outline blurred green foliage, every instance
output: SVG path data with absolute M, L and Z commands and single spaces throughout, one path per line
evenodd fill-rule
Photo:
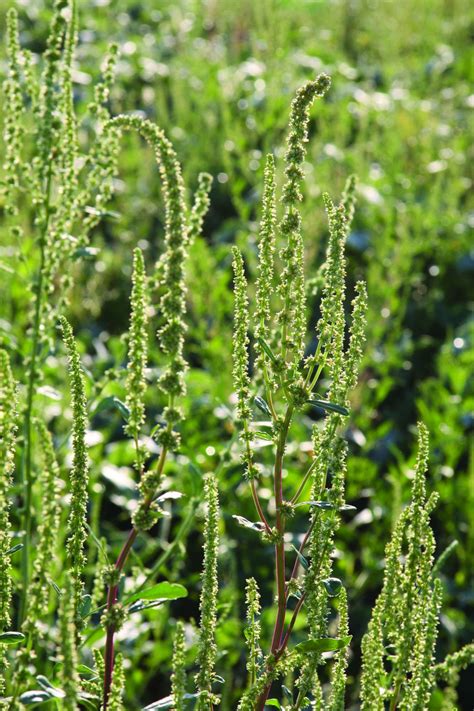
M 215 175 L 204 236 L 192 246 L 189 271 L 187 356 L 190 362 L 182 451 L 168 470 L 172 486 L 186 495 L 171 507 L 174 517 L 146 535 L 131 559 L 138 580 L 144 565 L 152 567 L 201 495 L 200 471 L 218 470 L 222 510 L 218 671 L 224 677 L 222 709 L 235 708 L 235 695 L 245 680 L 242 641 L 244 579 L 251 575 L 261 581 L 264 603 L 272 596 L 272 550 L 256 544 L 252 532 L 237 528 L 231 515 L 255 516 L 235 444 L 231 374 L 231 308 L 230 246 L 237 242 L 249 257 L 248 270 L 255 272 L 257 212 L 265 152 L 281 155 L 291 96 L 296 87 L 322 69 L 333 77 L 331 92 L 311 118 L 303 223 L 307 250 L 307 276 L 315 275 L 328 237 L 320 191 L 339 195 L 349 172 L 359 176 L 359 202 L 348 248 L 350 285 L 361 277 L 367 280 L 369 297 L 368 341 L 363 374 L 355 395 L 347 436 L 351 446 L 347 499 L 359 509 L 341 529 L 337 544 L 336 571 L 348 589 L 354 652 L 350 662 L 351 694 L 356 698 L 360 639 L 381 584 L 383 548 L 401 506 L 407 500 L 414 459 L 414 424 L 421 417 L 431 433 L 431 486 L 442 496 L 433 518 L 439 555 L 455 537 L 460 542 L 445 568 L 440 658 L 472 640 L 474 633 L 474 533 L 474 421 L 472 292 L 474 257 L 470 235 L 469 110 L 474 104 L 469 36 L 472 25 L 469 0 L 259 0 L 187 0 L 165 1 L 82 0 L 75 98 L 79 114 L 88 101 L 108 42 L 117 41 L 122 51 L 111 102 L 113 113 L 139 110 L 159 124 L 173 141 L 189 184 L 195 187 L 199 170 Z M 124 396 L 126 347 L 121 335 L 127 329 L 132 249 L 137 244 L 152 261 L 162 249 L 163 216 L 158 175 L 151 152 L 130 135 L 123 144 L 112 209 L 94 232 L 92 257 L 76 273 L 70 313 L 83 346 L 91 406 L 108 395 Z M 176 618 L 196 619 L 201 552 L 199 535 L 192 533 L 167 561 L 162 573 L 187 585 L 191 595 L 166 609 L 135 613 L 122 632 L 127 679 L 127 708 L 136 709 L 169 693 L 170 632 Z M 132 449 L 123 437 L 120 413 L 109 409 L 91 416 L 90 451 L 92 461 L 93 529 L 118 550 L 129 519 L 133 496 Z M 15 262 L 16 248 L 0 225 L 0 341 L 14 351 L 24 337 L 27 293 L 23 285 L 36 260 L 33 246 L 26 264 Z M 23 45 L 38 54 L 44 47 L 49 15 L 47 2 L 18 1 Z M 296 485 L 311 446 L 309 420 L 294 435 L 300 446 L 289 451 L 287 483 Z M 63 360 L 53 351 L 46 360 L 47 385 L 60 388 L 65 379 Z M 54 393 L 43 390 L 45 416 L 51 420 L 59 415 Z M 163 404 L 156 390 L 148 403 L 150 431 Z M 472 682 L 461 679 L 461 708 L 472 708 Z M 311 329 L 317 319 L 315 278 Z M 1 26 L 9 2 L 3 0 L 0 10 Z M 268 635 L 272 620 L 263 618 L 263 631 Z

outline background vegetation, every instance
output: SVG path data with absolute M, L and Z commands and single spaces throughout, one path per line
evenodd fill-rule
M 188 184 L 195 188 L 200 170 L 215 176 L 203 235 L 192 247 L 189 270 L 187 358 L 190 362 L 181 451 L 170 467 L 171 487 L 186 495 L 169 506 L 174 515 L 142 540 L 131 560 L 138 580 L 156 561 L 188 516 L 196 514 L 199 531 L 203 472 L 217 471 L 222 510 L 220 559 L 219 660 L 224 708 L 235 708 L 235 694 L 246 678 L 242 659 L 244 580 L 251 575 L 263 582 L 264 603 L 272 599 L 272 550 L 233 522 L 233 513 L 254 519 L 252 500 L 243 479 L 235 432 L 231 376 L 232 293 L 231 288 L 231 244 L 243 248 L 251 274 L 255 268 L 257 219 L 265 152 L 281 155 L 290 99 L 296 87 L 322 70 L 333 76 L 330 93 L 312 114 L 307 164 L 307 197 L 303 208 L 308 276 L 316 275 L 327 239 L 321 191 L 339 195 L 350 172 L 359 176 L 359 203 L 348 245 L 348 280 L 367 279 L 369 299 L 368 340 L 362 378 L 354 397 L 347 437 L 350 443 L 347 501 L 358 508 L 339 531 L 336 570 L 348 589 L 353 655 L 350 660 L 351 692 L 356 698 L 360 642 L 381 583 L 384 545 L 407 494 L 415 456 L 414 424 L 421 417 L 430 431 L 430 489 L 438 489 L 441 499 L 433 517 L 439 555 L 454 538 L 460 542 L 445 568 L 440 658 L 473 639 L 474 485 L 473 403 L 474 325 L 472 318 L 473 251 L 469 210 L 469 109 L 473 106 L 469 3 L 465 0 L 314 2 L 310 0 L 175 1 L 83 0 L 79 7 L 80 41 L 73 87 L 79 116 L 85 109 L 108 42 L 117 41 L 121 54 L 110 106 L 113 114 L 139 109 L 165 129 L 176 149 Z M 89 433 L 92 479 L 94 535 L 119 549 L 128 526 L 133 496 L 133 452 L 124 436 L 120 412 L 94 409 L 108 395 L 124 399 L 123 374 L 117 365 L 125 362 L 126 346 L 121 335 L 127 330 L 132 248 L 138 244 L 151 262 L 162 249 L 163 216 L 159 180 L 152 153 L 132 135 L 122 145 L 115 198 L 95 230 L 86 263 L 75 271 L 70 313 L 87 368 L 92 429 Z M 170 634 L 177 618 L 196 620 L 202 557 L 200 536 L 195 531 L 175 547 L 160 571 L 167 579 L 184 583 L 191 595 L 162 609 L 136 613 L 121 631 L 127 675 L 127 708 L 136 709 L 169 693 Z M 36 253 L 13 246 L 5 228 L 0 234 L 0 342 L 14 354 L 13 366 L 20 368 L 24 351 L 29 297 L 23 279 L 35 263 Z M 46 360 L 42 410 L 58 434 L 68 430 L 68 422 L 58 418 L 66 375 L 64 357 L 53 348 Z M 34 53 L 43 51 L 50 14 L 47 2 L 19 1 L 23 44 Z M 294 486 L 312 443 L 303 425 L 286 476 Z M 460 708 L 472 709 L 472 687 L 465 674 L 461 681 Z M 161 397 L 151 389 L 149 416 L 162 410 Z M 262 619 L 268 637 L 272 619 Z M 1 26 L 8 3 L 1 1 Z

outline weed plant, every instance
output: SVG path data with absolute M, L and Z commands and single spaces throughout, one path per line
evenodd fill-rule
M 368 301 L 365 283 L 347 284 L 346 246 L 354 217 L 357 181 L 349 176 L 339 203 L 323 194 L 329 232 L 326 255 L 314 278 L 305 280 L 308 249 L 303 240 L 303 185 L 311 106 L 316 98 L 320 106 L 331 82 L 325 73 L 301 86 L 291 104 L 282 186 L 273 153 L 266 156 L 253 301 L 246 278 L 256 264 L 250 251 L 233 246 L 234 298 L 233 372 L 237 425 L 228 441 L 219 440 L 220 463 L 203 474 L 191 452 L 195 423 L 184 409 L 187 380 L 192 380 L 187 359 L 188 279 L 204 288 L 207 275 L 188 268 L 189 253 L 211 259 L 200 237 L 209 202 L 211 176 L 201 173 L 191 202 L 174 147 L 162 129 L 139 113 L 111 116 L 110 95 L 119 49 L 110 47 L 85 117 L 76 113 L 72 78 L 79 31 L 75 0 L 55 0 L 45 52 L 38 67 L 31 53 L 21 48 L 16 11 L 7 15 L 8 76 L 5 83 L 3 211 L 16 267 L 29 296 L 18 301 L 28 312 L 29 330 L 19 344 L 11 340 L 0 353 L 0 707 L 13 710 L 29 706 L 70 710 L 139 708 L 142 700 L 129 693 L 129 680 L 150 664 L 152 674 L 169 670 L 170 694 L 145 708 L 210 711 L 217 707 L 261 711 L 265 708 L 342 710 L 347 707 L 348 668 L 355 650 L 351 634 L 351 589 L 337 576 L 337 540 L 343 536 L 353 506 L 346 503 L 351 398 L 364 357 Z M 385 558 L 384 579 L 362 642 L 361 709 L 456 709 L 459 675 L 474 659 L 472 643 L 437 662 L 436 646 L 443 593 L 442 570 L 456 546 L 456 540 L 436 559 L 431 517 L 438 495 L 427 495 L 428 431 L 418 424 L 418 455 L 409 504 L 396 515 Z M 129 327 L 115 360 L 97 380 L 68 320 L 75 277 L 96 254 L 90 238 L 102 219 L 115 217 L 108 206 L 118 179 L 120 142 L 125 132 L 136 132 L 150 146 L 158 166 L 164 207 L 163 250 L 152 268 L 140 246 L 133 250 Z M 256 521 L 234 514 L 234 521 L 273 555 L 274 602 L 260 594 L 270 581 L 261 579 L 256 565 L 245 585 L 245 654 L 240 663 L 248 678 L 231 690 L 225 657 L 238 641 L 225 639 L 226 607 L 220 566 L 227 525 L 220 509 L 219 492 L 237 448 L 242 459 L 236 470 L 251 494 Z M 137 493 L 127 511 L 129 531 L 109 542 L 100 521 L 107 506 L 97 471 L 107 466 L 107 448 L 100 457 L 89 455 L 91 422 L 121 414 L 121 434 Z M 199 508 L 204 515 L 202 572 L 199 594 L 199 622 L 179 621 L 168 631 L 185 596 L 197 599 L 193 577 L 181 581 L 180 570 L 192 560 L 184 547 Z M 155 534 L 170 516 L 170 503 L 185 499 L 174 487 L 184 465 L 190 470 L 191 495 L 160 556 L 152 546 Z M 311 427 L 310 459 L 303 464 L 293 456 L 307 427 Z M 147 631 L 146 651 L 126 642 L 136 626 Z M 238 185 L 232 198 L 243 216 L 248 208 Z M 166 627 L 166 639 L 153 642 L 152 625 Z M 198 341 L 193 349 L 210 362 L 216 357 Z M 58 403 L 52 417 L 43 410 L 44 397 Z M 70 406 L 63 407 L 59 386 L 69 393 Z M 408 270 L 414 253 L 400 255 Z M 54 365 L 67 372 L 67 380 L 54 372 Z M 144 564 L 149 545 L 155 554 Z

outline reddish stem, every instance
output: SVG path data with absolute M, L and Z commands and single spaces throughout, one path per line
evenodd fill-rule
M 275 655 L 279 648 L 284 625 L 286 609 L 285 556 L 284 538 L 285 526 L 285 518 L 282 514 L 283 494 L 283 483 L 282 479 L 283 461 L 286 439 L 294 407 L 290 405 L 287 411 L 277 448 L 274 470 L 274 492 L 276 508 L 276 527 L 278 539 L 275 545 L 276 571 L 276 578 L 278 605 L 277 613 L 272 638 L 270 654 Z M 271 689 L 272 683 L 271 681 L 261 694 L 256 705 L 256 711 L 262 711 Z
M 107 627 L 104 665 L 105 663 L 104 679 L 104 701 L 103 705 L 104 711 L 107 707 L 112 681 L 114 664 L 114 643 L 115 627 L 110 624 Z M 119 578 L 138 533 L 137 529 L 132 528 L 129 533 L 115 564 L 115 569 Z M 109 613 L 117 602 L 118 594 L 119 584 L 109 585 L 107 597 L 107 613 Z

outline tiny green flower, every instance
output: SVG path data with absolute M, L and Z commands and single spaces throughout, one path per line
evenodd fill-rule
M 61 596 L 59 616 L 59 641 L 61 665 L 60 670 L 62 688 L 65 693 L 65 697 L 62 702 L 65 711 L 77 711 L 79 707 L 78 699 L 79 685 L 78 660 L 78 653 L 76 644 L 77 636 L 75 608 L 75 581 L 67 574 Z
M 206 513 L 204 532 L 204 557 L 202 577 L 202 587 L 200 599 L 200 632 L 198 658 L 198 672 L 195 677 L 197 689 L 199 694 L 196 704 L 196 711 L 207 711 L 211 704 L 218 702 L 212 690 L 217 649 L 215 639 L 217 619 L 218 575 L 219 523 L 219 508 L 217 482 L 214 476 L 210 474 L 205 478 L 205 491 Z
M 133 260 L 132 289 L 127 372 L 126 387 L 126 404 L 130 412 L 129 418 L 125 427 L 125 432 L 134 439 L 136 450 L 136 465 L 139 472 L 141 471 L 141 455 L 138 441 L 145 418 L 145 411 L 144 398 L 146 390 L 145 370 L 147 366 L 148 356 L 148 298 L 146 276 L 143 254 L 139 248 L 134 251 Z
M 73 413 L 72 436 L 73 459 L 72 468 L 70 473 L 71 505 L 70 514 L 68 518 L 68 536 L 66 545 L 69 561 L 74 600 L 74 608 L 76 623 L 80 625 L 80 611 L 84 585 L 83 576 L 86 560 L 84 549 L 87 538 L 87 514 L 89 467 L 85 438 L 87 423 L 86 399 L 83 375 L 79 355 L 71 326 L 65 318 L 61 317 L 60 322 L 63 338 L 68 355 L 68 364 Z
M 176 627 L 173 649 L 172 672 L 171 680 L 172 688 L 173 708 L 177 711 L 185 711 L 185 696 L 186 684 L 185 661 L 185 633 L 183 621 L 178 621 Z

